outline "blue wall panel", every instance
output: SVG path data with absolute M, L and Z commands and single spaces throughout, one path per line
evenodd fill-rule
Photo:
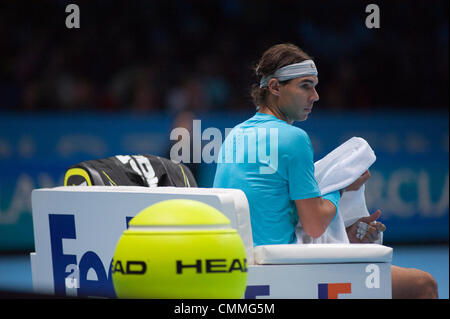
M 449 192 L 448 139 L 448 114 L 424 113 L 390 113 L 382 112 L 360 113 L 327 113 L 318 111 L 313 113 L 308 121 L 295 124 L 306 130 L 310 136 L 315 150 L 315 160 L 319 159 L 350 137 L 358 136 L 367 140 L 375 152 L 377 159 L 371 169 L 372 177 L 367 184 L 366 198 L 370 212 L 379 208 L 383 211 L 381 219 L 388 227 L 385 236 L 385 242 L 415 242 L 448 241 Z M 30 195 L 32 189 L 62 185 L 64 171 L 71 165 L 84 160 L 107 157 L 112 155 L 148 153 L 167 156 L 171 143 L 169 136 L 173 118 L 164 115 L 140 117 L 125 115 L 83 114 L 77 115 L 20 115 L 2 113 L 0 117 L 0 250 L 34 249 Z M 223 140 L 226 128 L 231 128 L 253 114 L 209 114 L 197 116 L 201 121 L 201 131 L 211 127 L 221 130 Z M 199 167 L 198 182 L 201 187 L 211 187 L 216 165 L 201 163 Z M 212 141 L 202 140 L 202 146 Z

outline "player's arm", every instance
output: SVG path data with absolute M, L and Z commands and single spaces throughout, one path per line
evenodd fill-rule
M 307 199 L 295 200 L 295 202 L 299 218 L 305 232 L 311 237 L 316 238 L 322 235 L 325 231 L 335 216 L 336 212 L 336 206 L 330 201 L 321 197 L 316 197 Z
M 303 229 L 310 237 L 316 238 L 322 235 L 326 230 L 328 226 L 332 221 L 336 214 L 336 211 L 339 200 L 338 194 L 335 196 L 331 193 L 324 196 L 334 200 L 333 201 L 323 197 L 319 197 L 297 200 L 295 202 L 300 221 L 303 227 Z M 340 195 L 345 191 L 354 191 L 359 189 L 371 176 L 368 170 L 359 177 L 359 178 L 346 188 L 340 191 Z

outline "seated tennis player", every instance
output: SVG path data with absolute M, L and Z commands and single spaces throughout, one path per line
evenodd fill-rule
M 313 105 L 319 98 L 316 88 L 318 81 L 318 71 L 312 58 L 294 44 L 278 44 L 268 49 L 261 58 L 255 69 L 256 76 L 260 79 L 260 83 L 253 86 L 252 95 L 257 111 L 254 116 L 233 128 L 225 140 L 220 151 L 214 183 L 214 187 L 242 189 L 246 195 L 249 203 L 254 245 L 287 244 L 296 244 L 295 228 L 299 220 L 306 234 L 314 238 L 321 236 L 338 213 L 340 196 L 346 191 L 357 190 L 371 177 L 368 171 L 347 188 L 327 194 L 321 194 L 314 173 L 313 149 L 308 134 L 303 130 L 292 125 L 294 121 L 304 121 L 312 111 Z M 421 270 L 392 266 L 392 298 L 437 298 L 437 284 L 431 275 Z M 347 229 L 348 240 L 353 243 L 374 242 L 385 226 L 377 220 L 382 212 L 378 210 L 371 215 L 360 219 Z M 364 230 L 357 227 L 360 223 L 368 225 Z

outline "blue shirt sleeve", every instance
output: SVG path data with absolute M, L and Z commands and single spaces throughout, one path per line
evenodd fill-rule
M 291 200 L 297 200 L 317 197 L 322 196 L 314 175 L 314 158 L 312 145 L 308 135 L 303 130 L 296 128 L 291 134 L 289 141 L 285 146 L 286 147 L 285 152 L 287 152 L 287 169 L 288 179 L 289 195 Z
M 338 214 L 338 209 L 340 198 L 340 193 L 338 189 L 337 191 L 331 192 L 322 196 L 323 199 L 326 199 L 330 201 L 334 204 L 336 208 L 336 212 L 334 217 L 333 220 L 335 219 Z

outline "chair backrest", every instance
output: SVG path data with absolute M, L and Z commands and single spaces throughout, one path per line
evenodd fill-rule
M 71 166 L 66 172 L 64 182 L 64 186 L 77 186 L 82 185 L 91 186 L 95 185 L 102 186 L 136 186 L 157 187 L 164 186 L 187 187 L 197 187 L 197 183 L 190 169 L 185 165 L 181 163 L 175 163 L 166 158 L 148 154 L 143 155 L 119 155 L 106 158 L 84 161 Z
M 241 190 L 233 189 L 170 187 L 119 186 L 115 187 L 107 186 L 83 186 L 71 187 L 66 186 L 46 189 L 37 189 L 32 192 L 32 201 L 33 219 L 36 251 L 48 250 L 49 215 L 60 214 L 72 214 L 76 224 L 77 231 L 80 235 L 76 236 L 80 251 L 84 249 L 96 251 L 95 244 L 99 240 L 107 245 L 97 248 L 112 254 L 114 246 L 124 229 L 124 221 L 132 218 L 143 209 L 153 204 L 164 200 L 175 199 L 189 199 L 201 201 L 214 207 L 230 219 L 231 227 L 237 230 L 243 241 L 246 251 L 248 264 L 253 264 L 254 260 L 253 253 L 253 244 L 248 202 L 246 196 Z M 96 225 L 95 230 L 91 229 L 92 225 Z M 110 260 L 105 260 L 106 264 Z

